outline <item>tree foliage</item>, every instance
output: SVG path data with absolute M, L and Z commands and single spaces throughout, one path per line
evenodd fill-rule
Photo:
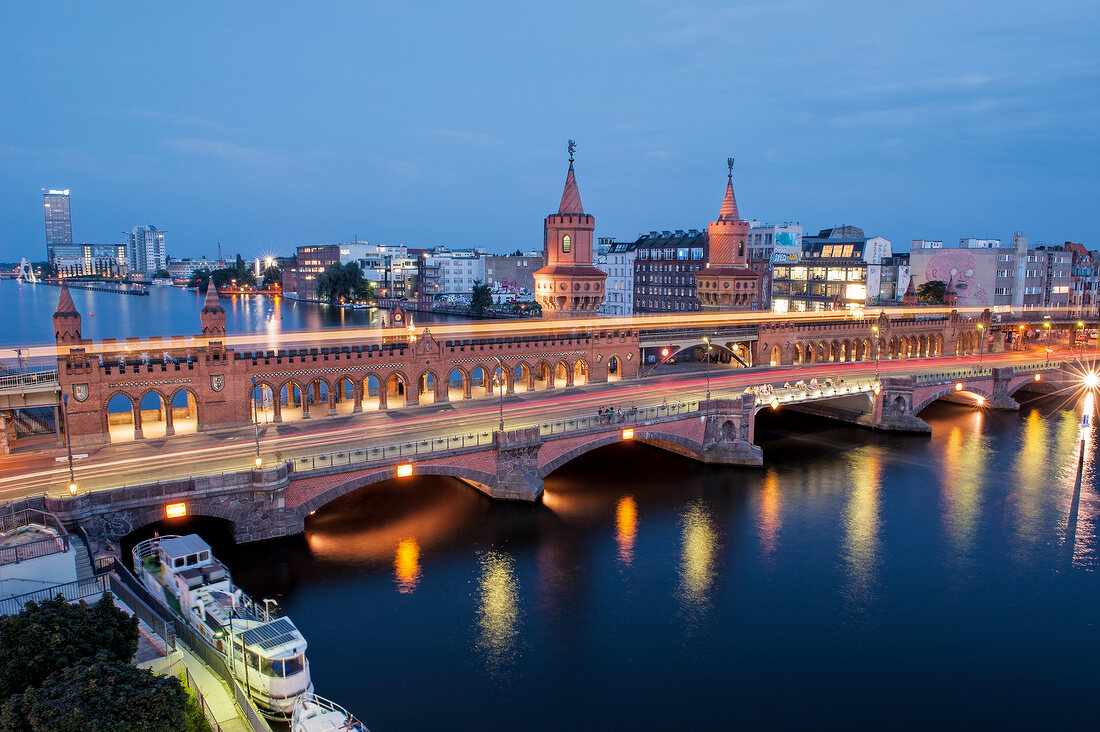
M 98 657 L 108 661 L 130 662 L 136 652 L 138 643 L 137 619 L 116 608 L 109 594 L 90 607 L 85 603 L 71 604 L 59 597 L 39 603 L 28 603 L 26 609 L 16 615 L 0 617 L 0 699 L 40 684 L 52 673 L 68 666 L 86 663 Z
M 265 288 L 269 288 L 275 285 L 281 285 L 282 271 L 276 264 L 272 264 L 265 267 L 262 271 L 263 276 L 262 281 L 262 286 Z
M 169 278 L 171 275 L 167 269 L 162 268 L 155 271 L 153 278 L 162 279 Z
M 485 310 L 491 307 L 492 303 L 492 298 L 489 286 L 485 284 L 479 279 L 475 279 L 472 290 L 472 294 L 470 304 L 470 313 L 475 316 L 480 316 L 484 314 Z
M 27 689 L 23 694 L 12 696 L 0 711 L 0 730 L 39 732 L 195 732 L 210 730 L 201 713 L 176 678 L 159 676 L 118 661 L 97 661 L 93 664 L 72 666 L 52 674 L 40 687 Z
M 7 699 L 0 708 L 0 732 L 139 731 L 181 730 L 191 732 L 209 729 L 200 709 L 175 678 L 160 677 L 128 665 L 138 647 L 138 620 L 116 607 L 109 592 L 93 605 L 68 603 L 61 597 L 29 604 L 17 615 L 0 617 L 0 698 Z
M 947 283 L 939 280 L 930 280 L 917 286 L 917 293 L 919 302 L 931 304 L 942 304 L 947 287 Z
M 317 284 L 318 296 L 332 304 L 337 304 L 343 301 L 368 301 L 374 299 L 374 287 L 363 277 L 362 270 L 357 262 L 350 262 L 346 264 L 334 263 L 318 276 Z

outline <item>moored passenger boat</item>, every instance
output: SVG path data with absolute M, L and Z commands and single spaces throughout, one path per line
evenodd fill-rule
M 291 719 L 302 696 L 311 694 L 313 687 L 305 654 L 307 642 L 289 618 L 274 616 L 233 585 L 228 569 L 212 555 L 209 545 L 199 535 L 156 537 L 136 545 L 133 550 L 135 572 L 152 593 L 223 655 L 234 676 L 266 717 L 283 721 Z
M 313 694 L 304 694 L 299 699 L 294 711 L 291 724 L 291 732 L 369 732 L 369 730 L 348 711 L 334 702 Z

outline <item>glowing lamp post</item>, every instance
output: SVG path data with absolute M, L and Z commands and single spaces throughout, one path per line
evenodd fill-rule
M 68 469 L 70 481 L 69 486 L 69 491 L 71 495 L 76 495 L 78 487 L 75 481 L 68 417 L 68 394 L 63 394 L 62 399 L 64 418 L 64 427 L 66 440 Z
M 872 346 L 875 358 L 875 379 L 878 380 L 879 376 L 879 330 L 878 326 L 872 326 L 873 338 L 873 342 Z
M 980 368 L 983 362 L 985 337 L 984 334 L 984 324 L 980 323 L 977 325 L 979 332 L 979 348 L 980 350 L 979 361 Z
M 706 358 L 706 400 L 709 402 L 711 398 L 710 379 L 710 359 L 711 343 L 709 337 L 703 337 L 703 340 L 706 344 L 705 354 Z

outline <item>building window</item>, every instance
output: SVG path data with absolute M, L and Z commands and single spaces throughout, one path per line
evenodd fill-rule
M 569 235 L 565 235 L 562 239 L 562 253 L 570 253 L 571 239 Z

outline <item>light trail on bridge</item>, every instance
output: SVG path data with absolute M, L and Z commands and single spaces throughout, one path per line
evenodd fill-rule
M 359 449 L 373 445 L 415 441 L 495 429 L 499 407 L 497 395 L 447 404 L 403 407 L 358 415 L 340 424 L 308 430 L 298 430 L 309 422 L 299 421 L 264 427 L 265 432 L 294 428 L 295 432 L 262 436 L 261 451 L 268 465 L 275 459 L 288 460 L 328 451 Z M 171 438 L 161 447 L 149 442 L 128 442 L 112 445 L 74 464 L 78 482 L 84 490 L 185 478 L 198 475 L 250 469 L 255 451 L 252 424 L 217 434 L 207 433 Z M 524 398 L 506 398 L 505 425 L 509 430 L 572 417 L 593 416 L 599 407 L 654 406 L 667 399 L 672 402 L 702 399 L 708 379 L 700 366 L 689 372 L 664 373 L 628 381 L 527 393 Z M 869 376 L 875 373 L 875 363 L 863 361 L 714 371 L 709 379 L 714 398 L 739 397 L 746 387 L 827 376 Z M 6 499 L 48 491 L 67 493 L 68 479 L 67 465 L 56 463 L 51 455 L 36 456 L 16 455 L 0 458 L 0 498 Z M 937 357 L 918 361 L 880 361 L 879 375 L 915 375 L 923 372 L 976 366 L 969 357 Z M 1007 365 L 1030 359 L 1034 354 L 1010 353 L 986 359 L 986 366 Z M 219 444 L 192 444 L 219 438 Z M 440 421 L 447 423 L 442 433 Z
M 397 344 L 429 334 L 438 340 L 493 339 L 522 338 L 540 335 L 581 336 L 594 331 L 653 330 L 669 330 L 689 328 L 728 328 L 772 322 L 829 322 L 862 320 L 869 322 L 883 313 L 892 318 L 943 316 L 955 311 L 964 316 L 980 315 L 987 308 L 971 307 L 922 307 L 918 309 L 901 307 L 883 307 L 864 310 L 861 318 L 836 310 L 777 314 L 771 312 L 715 313 L 699 312 L 584 318 L 564 320 L 523 319 L 434 323 L 424 326 L 344 328 L 240 334 L 229 334 L 216 339 L 208 339 L 198 335 L 183 336 L 183 348 L 201 347 L 211 340 L 219 340 L 226 348 L 260 347 L 264 350 L 309 346 L 320 347 Z M 181 347 L 172 345 L 172 337 L 164 336 L 155 348 L 147 338 L 135 345 L 120 340 L 108 347 L 101 341 L 89 341 L 81 346 L 90 354 L 136 352 L 170 351 Z M 69 346 L 59 347 L 55 344 L 38 344 L 19 348 L 23 357 L 33 360 L 62 357 L 67 354 Z M 1022 311 L 1020 315 L 1041 320 L 1044 315 L 1069 315 L 1069 308 L 1051 308 L 1041 311 Z M 0 349 L 0 358 L 14 358 L 17 352 L 12 348 Z M 994 316 L 1016 316 L 1010 310 Z

